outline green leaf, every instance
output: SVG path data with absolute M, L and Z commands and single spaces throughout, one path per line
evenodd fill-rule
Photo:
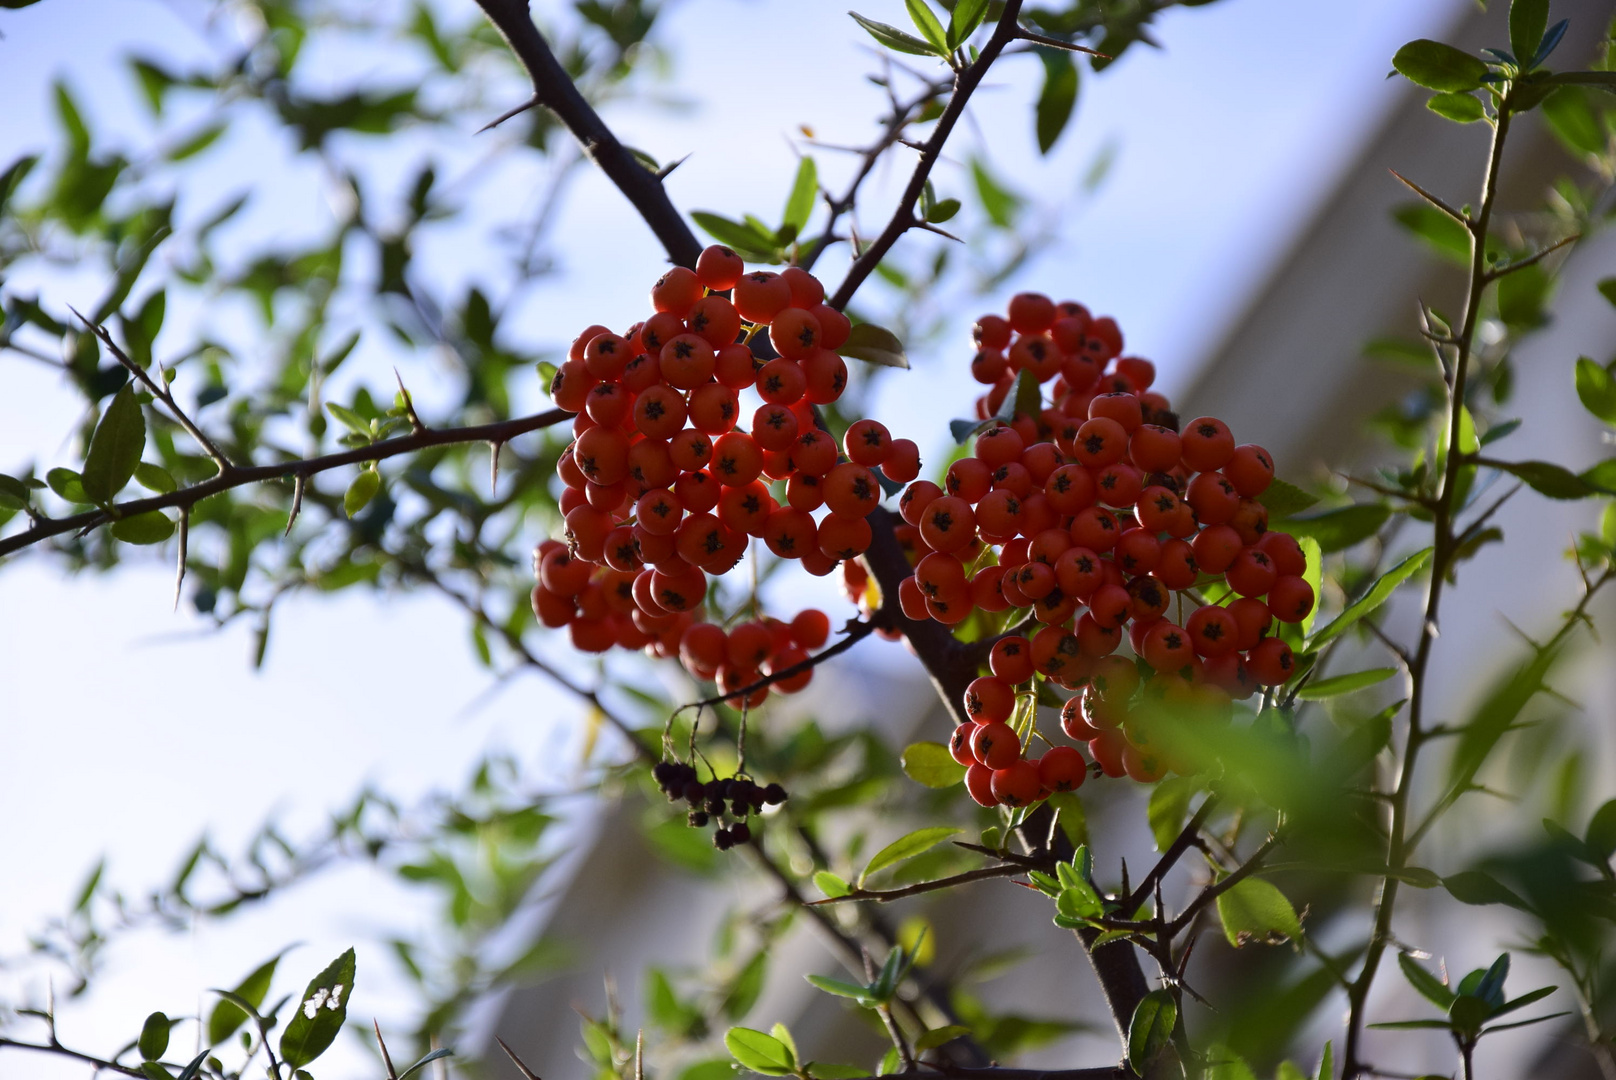
M 795 1068 L 795 1057 L 784 1043 L 770 1035 L 757 1030 L 741 1027 L 733 1027 L 725 1035 L 725 1045 L 733 1057 L 744 1067 L 761 1074 L 778 1076 L 791 1074 Z
M 1579 479 L 1592 486 L 1605 490 L 1616 490 L 1616 458 L 1610 458 L 1579 474 Z
M 1165 989 L 1157 989 L 1147 994 L 1137 1005 L 1130 1022 L 1128 1036 L 1128 1062 L 1136 1074 L 1143 1076 L 1147 1074 L 1147 1068 L 1156 1055 L 1170 1042 L 1177 1017 L 1177 1006 L 1170 992 Z
M 1275 522 L 1273 526 L 1299 538 L 1312 538 L 1318 543 L 1322 553 L 1327 554 L 1347 549 L 1377 533 L 1391 517 L 1391 508 L 1382 504 L 1364 504 L 1344 507 L 1305 517 L 1291 518 Z
M 1435 253 L 1460 266 L 1468 265 L 1470 253 L 1470 237 L 1464 226 L 1440 210 L 1425 203 L 1406 204 L 1393 212 L 1394 219 L 1430 247 Z
M 1073 114 L 1079 88 L 1079 71 L 1069 52 L 1050 49 L 1039 49 L 1039 54 L 1045 69 L 1045 78 L 1035 109 L 1035 132 L 1041 154 L 1048 154 L 1058 140 Z
M 887 867 L 925 852 L 953 836 L 966 831 L 962 828 L 953 826 L 937 826 L 916 830 L 887 845 L 874 855 L 858 879 L 859 887 L 870 876 Z
M 1559 656 L 1559 650 L 1552 648 L 1536 652 L 1532 658 L 1518 666 L 1496 684 L 1479 706 L 1461 733 L 1450 764 L 1449 788 L 1457 793 L 1467 788 L 1482 765 L 1527 704 L 1543 687 L 1544 680 Z
M 956 216 L 961 207 L 961 201 L 955 198 L 947 198 L 938 201 L 932 205 L 925 215 L 925 219 L 928 223 L 939 224 L 946 222 Z
M 813 157 L 805 155 L 800 160 L 792 188 L 783 212 L 783 225 L 793 227 L 799 234 L 806 226 L 812 213 L 819 190 L 816 164 Z
M 147 1061 L 155 1061 L 160 1059 L 168 1048 L 171 1020 L 161 1012 L 153 1012 L 145 1019 L 138 1041 L 138 1048 L 142 1058 Z
M 1388 667 L 1372 669 L 1336 676 L 1308 683 L 1299 690 L 1297 696 L 1304 700 L 1320 700 L 1353 692 L 1379 683 L 1397 674 L 1397 669 Z
M 778 261 L 776 238 L 748 223 L 737 222 L 717 214 L 703 211 L 692 211 L 690 216 L 699 226 L 717 241 L 732 248 L 744 256 L 750 256 L 752 261 Z
M 1303 536 L 1299 539 L 1298 544 L 1304 556 L 1304 567 L 1303 578 L 1311 588 L 1315 598 L 1323 596 L 1323 575 L 1322 558 L 1323 554 L 1321 546 L 1315 538 Z M 1316 601 L 1314 606 L 1299 624 L 1299 630 L 1304 637 L 1312 632 L 1317 619 L 1319 608 Z
M 1492 464 L 1501 470 L 1515 476 L 1540 493 L 1550 498 L 1560 500 L 1575 500 L 1606 493 L 1577 474 L 1556 464 L 1540 461 L 1529 461 L 1516 463 L 1497 462 Z
M 1232 946 L 1239 947 L 1251 940 L 1271 943 L 1286 939 L 1295 940 L 1301 938 L 1302 928 L 1294 908 L 1277 887 L 1266 881 L 1254 877 L 1245 879 L 1218 896 L 1216 904 L 1226 937 Z
M 1017 213 L 1023 204 L 1023 199 L 998 182 L 989 171 L 981 158 L 973 158 L 971 164 L 973 182 L 979 199 L 992 224 L 1002 229 L 1010 228 Z
M 1327 1042 L 1321 1057 L 1320 1065 L 1314 1080 L 1333 1080 L 1334 1075 L 1333 1068 L 1333 1046 L 1331 1042 Z
M 956 0 L 951 14 L 947 37 L 948 43 L 951 49 L 960 47 L 983 22 L 988 12 L 989 0 Z
M 948 788 L 963 781 L 966 770 L 952 756 L 946 746 L 935 742 L 920 742 L 911 745 L 904 750 L 901 761 L 904 772 L 911 779 L 929 788 Z
M 736 1020 L 745 1016 L 755 1004 L 763 989 L 767 971 L 768 953 L 764 950 L 758 950 L 740 971 L 732 983 L 723 1003 L 723 1012 L 727 1019 Z
M 1551 93 L 1542 103 L 1541 111 L 1553 134 L 1574 154 L 1580 156 L 1603 153 L 1606 145 L 1606 135 L 1600 116 L 1595 110 L 1587 92 L 1580 87 L 1564 86 Z M 1607 282 L 1616 283 L 1616 279 L 1606 279 Z
M 1282 518 L 1299 513 L 1313 506 L 1320 500 L 1294 484 L 1275 478 L 1258 498 L 1259 503 L 1267 507 L 1273 517 Z
M 47 471 L 46 480 L 51 490 L 65 500 L 86 505 L 92 501 L 84 491 L 79 473 L 67 468 L 59 467 Z
M 1455 998 L 1448 1010 L 1448 1025 L 1457 1032 L 1477 1033 L 1485 1021 L 1490 1010 L 1488 1003 L 1480 997 L 1462 994 Z
M 121 518 L 113 523 L 110 532 L 115 539 L 135 545 L 149 545 L 165 542 L 175 531 L 175 523 L 162 512 L 154 510 Z
M 1601 805 L 1592 816 L 1585 832 L 1584 839 L 1589 848 L 1601 858 L 1608 860 L 1612 854 L 1616 852 L 1616 799 L 1612 799 Z
M 1409 983 L 1425 998 L 1440 1009 L 1447 1010 L 1451 1005 L 1456 995 L 1453 990 L 1406 953 L 1398 952 L 1398 963 Z
M 1536 989 L 1496 1007 L 1492 1012 L 1489 1019 L 1504 1015 L 1543 999 L 1554 993 L 1559 987 L 1549 986 Z
M 1420 39 L 1406 44 L 1394 55 L 1392 63 L 1395 70 L 1416 84 L 1440 92 L 1463 92 L 1480 88 L 1482 79 L 1488 72 L 1488 67 L 1483 61 L 1449 45 L 1427 39 Z
M 919 1036 L 915 1041 L 915 1048 L 917 1052 L 932 1049 L 958 1038 L 970 1035 L 972 1030 L 966 1026 L 954 1024 L 932 1029 Z
M 1542 42 L 1547 23 L 1549 0 L 1512 0 L 1509 10 L 1509 36 L 1511 50 L 1525 68 L 1535 56 Z
M 430 1052 L 399 1074 L 398 1080 L 405 1080 L 413 1074 L 419 1071 L 432 1062 L 453 1055 L 453 1048 L 441 1047 Z
M 947 55 L 950 50 L 945 32 L 940 22 L 924 0 L 905 0 L 905 5 L 913 23 L 939 55 Z
M 1575 372 L 1575 386 L 1580 400 L 1588 411 L 1608 424 L 1616 426 L 1616 379 L 1606 368 L 1587 357 L 1581 357 L 1577 362 Z M 1611 283 L 1616 284 L 1616 279 L 1610 279 Z
M 1423 1019 L 1416 1020 L 1373 1023 L 1367 1026 L 1374 1029 L 1389 1030 L 1411 1030 L 1434 1029 L 1450 1030 L 1451 1026 L 1448 1020 Z M 1422 1076 L 1421 1080 L 1426 1080 Z
M 1465 904 L 1478 906 L 1496 904 L 1504 904 L 1522 910 L 1530 910 L 1524 901 L 1510 889 L 1485 872 L 1474 870 L 1459 873 L 1442 879 L 1443 887 L 1456 899 Z
M 852 18 L 881 44 L 896 51 L 912 55 L 933 56 L 938 54 L 936 49 L 926 42 L 888 24 L 869 19 L 853 12 L 849 12 Z
M 135 467 L 133 476 L 141 485 L 149 490 L 159 494 L 171 493 L 177 489 L 177 483 L 169 472 L 156 464 L 141 461 Z
M 871 323 L 860 323 L 853 326 L 847 339 L 836 351 L 842 355 L 881 366 L 909 369 L 910 365 L 901 342 L 891 331 Z
M 1597 283 L 1597 290 L 1614 306 L 1616 306 L 1616 277 L 1607 277 Z
M 20 510 L 30 504 L 32 492 L 28 485 L 22 481 L 8 475 L 0 474 L 0 509 Z
M 1051 793 L 1046 803 L 1055 811 L 1058 825 L 1074 848 L 1082 847 L 1088 841 L 1088 833 L 1085 807 L 1079 795 L 1073 791 Z
M 227 125 L 223 123 L 209 125 L 167 152 L 167 157 L 172 162 L 180 162 L 198 155 L 215 143 L 226 131 Z
M 211 1047 L 220 1044 L 238 1029 L 248 1018 L 248 1013 L 238 1005 L 226 999 L 222 999 L 214 1008 L 207 1022 L 207 1040 Z M 245 977 L 232 991 L 233 995 L 246 1002 L 256 1009 L 261 1005 L 266 996 L 282 953 L 270 958 Z
M 150 1080 L 175 1080 L 172 1074 L 160 1063 L 152 1061 L 144 1061 L 139 1065 L 140 1073 Z
M 832 978 L 815 975 L 804 976 L 814 986 L 830 994 L 854 1000 L 864 1007 L 873 1007 L 878 1003 L 868 987 Z
M 869 1070 L 855 1065 L 817 1062 L 809 1062 L 806 1067 L 807 1074 L 814 1080 L 853 1080 L 853 1078 L 867 1077 L 871 1075 Z
M 131 384 L 126 384 L 115 396 L 98 423 L 90 443 L 81 479 L 84 494 L 94 503 L 103 504 L 111 501 L 133 476 L 145 446 L 146 432 L 144 415 Z
M 344 510 L 350 519 L 359 513 L 374 497 L 380 489 L 381 481 L 379 473 L 373 469 L 364 469 L 354 479 L 344 495 Z
M 816 871 L 813 877 L 814 884 L 826 897 L 835 898 L 849 895 L 852 890 L 848 882 L 838 875 L 826 870 Z
M 1165 852 L 1181 832 L 1188 814 L 1189 804 L 1200 785 L 1193 777 L 1176 777 L 1161 781 L 1152 790 L 1148 801 L 1147 818 L 1158 851 Z
M 355 950 L 349 948 L 311 981 L 297 1004 L 295 1013 L 282 1034 L 279 1044 L 282 1058 L 292 1069 L 299 1069 L 318 1058 L 333 1042 L 345 1022 L 347 1006 L 353 989 L 356 964 Z
M 1435 95 L 1426 102 L 1427 109 L 1454 122 L 1465 124 L 1486 119 L 1486 113 L 1482 102 L 1472 94 L 1460 92 Z
M 1433 548 L 1426 548 L 1403 560 L 1380 577 L 1365 595 L 1349 606 L 1329 624 L 1310 638 L 1303 651 L 1314 651 L 1324 644 L 1334 639 L 1386 602 L 1398 586 L 1422 569 L 1431 556 Z
M 328 402 L 325 407 L 331 414 L 353 433 L 369 439 L 372 433 L 370 422 L 354 410 L 332 402 Z

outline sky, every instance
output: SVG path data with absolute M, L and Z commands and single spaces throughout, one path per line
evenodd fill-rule
M 429 597 L 293 596 L 282 605 L 264 669 L 252 671 L 247 626 L 212 632 L 187 610 L 171 611 L 172 567 L 136 559 L 115 577 L 66 577 L 50 562 L 23 557 L 0 568 L 0 809 L 10 873 L 0 875 L 0 958 L 17 954 L 29 929 L 64 908 L 89 867 L 105 853 L 113 876 L 134 892 L 163 880 L 204 830 L 229 848 L 269 815 L 306 830 L 368 780 L 404 797 L 456 785 L 485 747 L 509 747 L 558 788 L 577 770 L 577 711 L 532 675 L 497 688 L 472 655 L 462 617 Z M 1349 6 L 1278 0 L 1226 0 L 1160 20 L 1161 51 L 1138 47 L 1102 77 L 1085 75 L 1077 119 L 1048 159 L 1039 159 L 1028 119 L 1040 65 L 1025 58 L 996 67 L 936 177 L 940 195 L 963 188 L 962 162 L 985 146 L 1009 181 L 1047 209 L 1054 243 L 981 307 L 991 311 L 1021 287 L 1074 297 L 1120 318 L 1132 348 L 1157 361 L 1168 388 L 1184 385 L 1402 87 L 1384 80 L 1389 56 L 1403 40 L 1435 33 L 1465 9 L 1465 0 L 1358 0 Z M 622 103 L 606 113 L 624 141 L 666 161 L 698 149 L 667 183 L 681 208 L 776 214 L 796 161 L 788 138 L 803 123 L 828 143 L 863 140 L 880 99 L 863 77 L 875 64 L 867 38 L 831 4 L 809 18 L 800 0 L 685 0 L 659 30 L 677 64 L 664 94 L 690 102 L 684 111 Z M 112 950 L 107 981 L 73 1012 L 62 1036 L 107 1048 L 133 1035 L 149 1008 L 194 1009 L 199 989 L 237 980 L 280 941 L 307 942 L 286 963 L 304 979 L 352 941 L 360 943 L 362 1014 L 397 1015 L 404 1001 L 375 944 L 378 926 L 421 927 L 432 917 L 419 897 L 366 870 L 331 876 L 268 911 L 182 940 L 146 934 Z M 181 58 L 202 55 L 200 0 L 51 0 L 0 15 L 0 162 L 54 141 L 49 81 L 64 74 L 84 97 L 97 126 L 140 122 L 120 56 L 131 51 Z M 581 321 L 626 322 L 663 264 L 660 253 L 604 178 L 587 172 L 572 187 L 553 242 L 565 256 L 564 275 L 530 296 L 519 329 L 537 342 L 564 342 Z M 946 345 L 915 357 L 918 372 L 885 380 L 874 413 L 933 453 L 942 450 L 939 419 L 965 412 L 974 393 L 964 374 L 972 310 L 959 309 Z M 30 460 L 67 461 L 75 404 L 46 367 L 0 352 L 0 472 Z M 277 181 L 278 196 L 305 215 L 325 213 L 317 181 L 294 169 Z M 492 259 L 449 248 L 432 254 L 445 281 L 488 274 Z M 250 176 L 252 132 L 221 154 L 221 180 Z M 0 1055 L 0 1077 L 78 1075 L 35 1060 Z M 1115 165 L 1097 193 L 1082 195 L 1078 180 L 1104 147 L 1115 148 Z M 875 224 L 908 170 L 880 175 L 864 220 Z M 735 65 L 734 54 L 788 44 L 792 63 Z M 902 23 L 898 0 L 863 0 L 861 12 Z M 787 586 L 788 601 L 828 601 L 821 582 Z M 869 643 L 863 663 L 904 663 L 899 648 Z M 388 370 L 378 351 L 357 373 L 380 384 Z M 822 172 L 836 179 L 848 164 L 819 151 Z M 456 21 L 471 17 L 469 0 L 442 5 Z M 347 1047 L 339 1060 L 356 1072 L 364 1057 Z M 820 268 L 834 282 L 844 264 L 831 257 Z

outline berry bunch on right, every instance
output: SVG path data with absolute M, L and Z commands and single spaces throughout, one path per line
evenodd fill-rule
M 973 375 L 993 387 L 981 400 L 973 453 L 952 463 L 941 485 L 923 479 L 908 486 L 899 504 L 915 569 L 898 594 L 906 616 L 958 625 L 978 612 L 995 613 L 1011 628 L 992 647 L 990 673 L 972 683 L 963 704 L 971 720 L 954 733 L 950 751 L 966 767 L 970 794 L 985 805 L 1022 805 L 1083 782 L 1086 760 L 1075 747 L 1051 746 L 1040 758 L 1029 757 L 1037 678 L 1077 691 L 1061 714 L 1066 735 L 1085 744 L 1100 773 L 1148 782 L 1190 768 L 1152 720 L 1163 715 L 1226 718 L 1232 700 L 1287 681 L 1294 665 L 1291 649 L 1274 631 L 1277 623 L 1305 620 L 1316 604 L 1303 549 L 1291 535 L 1267 529 L 1268 511 L 1260 499 L 1274 479 L 1273 461 L 1259 445 L 1239 445 L 1225 423 L 1210 416 L 1181 423 L 1166 398 L 1152 389 L 1156 370 L 1147 359 L 1124 355 L 1121 331 L 1111 318 L 1095 318 L 1081 305 L 1023 293 L 1012 299 L 1007 317 L 986 316 L 977 323 Z

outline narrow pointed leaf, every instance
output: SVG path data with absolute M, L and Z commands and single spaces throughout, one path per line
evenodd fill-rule
M 1510 46 L 1513 53 L 1523 64 L 1527 63 L 1538 53 L 1547 25 L 1549 0 L 1511 0 L 1508 17 Z
M 908 369 L 910 365 L 901 342 L 891 331 L 871 323 L 860 323 L 853 326 L 847 339 L 836 351 L 842 355 L 880 366 Z
M 1164 989 L 1157 989 L 1147 994 L 1136 1007 L 1130 1022 L 1128 1036 L 1128 1062 L 1135 1073 L 1141 1076 L 1147 1075 L 1148 1065 L 1170 1040 L 1177 1020 L 1177 1007 L 1170 992 Z
M 946 34 L 940 22 L 925 0 L 905 0 L 905 5 L 913 23 L 938 54 L 945 55 L 950 51 Z
M 1302 687 L 1296 696 L 1305 700 L 1320 700 L 1353 692 L 1382 682 L 1396 674 L 1397 669 L 1386 667 L 1345 674 L 1311 682 Z
M 807 224 L 812 212 L 818 193 L 817 167 L 814 158 L 805 154 L 800 160 L 792 188 L 783 212 L 783 224 L 795 228 L 799 234 Z
M 937 56 L 937 50 L 930 44 L 891 25 L 866 18 L 854 12 L 848 12 L 853 19 L 881 44 L 896 51 L 912 55 L 929 56 Z
M 318 1058 L 333 1042 L 343 1025 L 354 982 L 356 962 L 354 950 L 350 948 L 310 981 L 280 1039 L 281 1058 L 292 1068 L 299 1069 Z
M 872 857 L 859 879 L 860 886 L 871 875 L 887 867 L 920 854 L 964 831 L 961 827 L 938 826 L 916 830 L 902 837 L 883 848 Z
M 1426 548 L 1408 557 L 1381 576 L 1364 596 L 1349 606 L 1334 620 L 1310 638 L 1304 651 L 1312 651 L 1337 637 L 1386 602 L 1398 586 L 1422 569 L 1431 556 L 1433 548 Z
M 956 0 L 951 15 L 947 35 L 948 43 L 951 49 L 960 47 L 982 23 L 988 11 L 990 0 Z
M 145 446 L 146 434 L 144 414 L 136 399 L 133 386 L 127 383 L 115 396 L 98 423 L 91 440 L 81 478 L 84 493 L 92 502 L 108 503 L 133 477 Z
M 1398 953 L 1398 963 L 1409 983 L 1424 997 L 1440 1009 L 1447 1010 L 1454 1000 L 1455 993 L 1435 975 L 1422 966 L 1406 953 Z

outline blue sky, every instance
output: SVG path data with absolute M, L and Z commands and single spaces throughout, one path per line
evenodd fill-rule
M 489 696 L 490 675 L 473 661 L 462 618 L 431 598 L 293 597 L 283 604 L 265 670 L 251 671 L 246 626 L 211 634 L 189 612 L 171 613 L 172 569 L 138 562 L 116 577 L 68 579 L 46 562 L 22 558 L 0 570 L 1 819 L 7 822 L 9 863 L 28 871 L 0 876 L 0 955 L 14 954 L 28 929 L 63 907 L 88 866 L 108 852 L 116 878 L 134 888 L 163 879 L 204 828 L 228 847 L 272 811 L 307 826 L 370 778 L 404 795 L 455 784 L 484 745 L 501 745 L 549 765 L 548 782 L 564 786 L 576 766 L 575 711 L 527 675 Z M 1162 51 L 1138 48 L 1102 77 L 1085 77 L 1077 120 L 1048 159 L 1037 157 L 1028 112 L 1040 65 L 1024 58 L 995 69 L 936 179 L 941 194 L 965 187 L 959 164 L 983 147 L 1016 186 L 1050 209 L 1055 242 L 982 310 L 1027 286 L 1078 299 L 1120 318 L 1132 348 L 1156 360 L 1170 389 L 1206 355 L 1401 87 L 1383 80 L 1390 55 L 1404 39 L 1436 33 L 1466 8 L 1465 0 L 1361 0 L 1345 5 L 1276 0 L 1226 0 L 1161 19 Z M 880 97 L 862 77 L 875 65 L 866 37 L 831 5 L 809 18 L 801 1 L 687 0 L 669 15 L 661 33 L 678 61 L 667 93 L 693 103 L 687 112 L 621 104 L 607 115 L 625 140 L 665 161 L 702 146 L 671 178 L 668 189 L 682 208 L 775 214 L 796 161 L 786 139 L 803 123 L 829 143 L 864 139 Z M 108 1047 L 131 1035 L 149 1008 L 194 1009 L 198 989 L 237 978 L 282 941 L 303 940 L 295 970 L 312 972 L 357 937 L 363 966 L 375 924 L 425 925 L 418 900 L 363 871 L 342 874 L 271 911 L 182 942 L 144 937 L 112 953 L 110 976 L 63 1033 Z M 201 55 L 206 5 L 194 0 L 52 0 L 0 17 L 0 162 L 54 141 L 48 85 L 65 74 L 102 128 L 143 122 L 118 56 L 131 50 L 178 58 Z M 660 253 L 601 176 L 586 173 L 573 187 L 555 239 L 567 272 L 528 298 L 520 327 L 537 342 L 564 340 L 582 321 L 626 322 L 663 264 Z M 32 459 L 66 461 L 76 404 L 47 367 L 0 353 L 0 472 Z M 922 372 L 886 380 L 876 413 L 927 449 L 941 449 L 941 420 L 969 407 L 964 330 L 977 311 L 959 310 L 952 348 L 915 357 Z M 387 1014 L 400 1000 L 373 946 L 361 972 L 359 1015 Z M 306 169 L 276 177 L 277 198 L 305 217 L 329 212 Z M 447 246 L 435 255 L 445 281 L 492 274 L 499 261 Z M 758 43 L 789 43 L 792 61 L 731 74 L 727 58 Z M 1080 196 L 1078 179 L 1103 146 L 1116 147 L 1115 168 L 1095 196 Z M 243 183 L 255 160 L 248 144 L 225 152 L 219 170 Z M 2 1058 L 0 1077 L 68 1075 L 40 1062 Z M 878 174 L 869 223 L 908 170 Z M 865 0 L 860 10 L 874 18 L 903 21 L 899 0 Z M 792 599 L 824 599 L 822 582 L 788 586 Z M 903 662 L 898 648 L 870 644 L 866 660 Z M 364 375 L 378 385 L 391 376 L 381 352 Z M 95 282 L 67 281 L 62 299 L 94 292 Z M 821 169 L 835 177 L 847 164 L 821 152 Z M 459 0 L 443 8 L 460 21 L 473 7 Z M 820 269 L 833 281 L 843 264 L 828 258 Z

